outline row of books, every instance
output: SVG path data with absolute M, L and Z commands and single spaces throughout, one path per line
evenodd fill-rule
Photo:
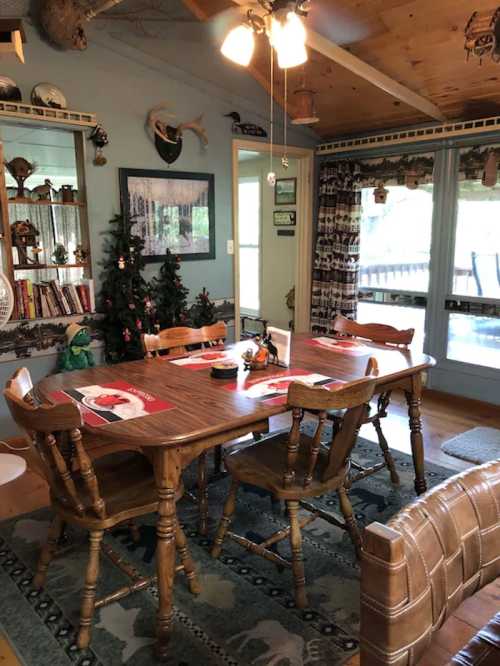
M 32 320 L 40 318 L 51 318 L 70 315 L 75 315 L 95 312 L 94 286 L 92 279 L 83 280 L 79 285 L 70 283 L 62 285 L 56 279 L 38 284 L 28 279 L 15 280 L 15 292 L 17 311 L 17 318 Z

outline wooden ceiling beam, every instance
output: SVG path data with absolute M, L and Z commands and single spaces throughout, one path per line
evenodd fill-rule
M 435 104 L 359 58 L 329 39 L 311 29 L 307 29 L 307 38 L 306 43 L 308 47 L 320 53 L 337 64 L 347 69 L 400 101 L 434 119 L 446 122 L 446 117 L 443 113 Z M 235 4 L 241 6 L 248 6 L 248 0 L 230 0 Z

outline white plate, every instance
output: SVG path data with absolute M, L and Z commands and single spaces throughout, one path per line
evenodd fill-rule
M 52 108 L 67 109 L 67 102 L 65 97 L 61 90 L 51 83 L 44 82 L 36 85 L 33 89 L 31 95 L 31 101 L 34 106 L 42 106 Z

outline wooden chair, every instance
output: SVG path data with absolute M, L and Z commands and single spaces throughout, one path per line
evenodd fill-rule
M 141 577 L 118 557 L 109 546 L 102 544 L 104 530 L 157 510 L 158 505 L 157 492 L 152 468 L 146 457 L 136 452 L 115 453 L 92 461 L 86 451 L 81 432 L 82 418 L 77 405 L 73 403 L 50 405 L 37 403 L 31 393 L 29 372 L 23 367 L 8 381 L 4 395 L 14 421 L 22 428 L 40 461 L 40 467 L 50 488 L 51 501 L 55 516 L 49 529 L 48 540 L 41 550 L 34 582 L 37 587 L 44 587 L 48 566 L 53 558 L 66 523 L 77 525 L 88 530 L 90 543 L 89 556 L 82 596 L 77 646 L 82 649 L 89 645 L 92 619 L 94 610 L 144 588 L 155 582 L 156 576 Z M 99 572 L 99 557 L 101 548 L 132 580 L 130 584 L 100 599 L 96 600 L 96 588 Z M 193 563 L 182 528 L 177 524 L 176 543 L 181 562 L 176 571 L 184 570 L 192 593 L 200 592 Z M 180 497 L 184 491 L 181 486 L 176 494 Z
M 188 351 L 188 346 L 198 344 L 209 346 L 223 344 L 227 335 L 227 325 L 223 322 L 218 322 L 214 324 L 197 329 L 186 327 L 178 327 L 163 330 L 156 334 L 145 334 L 141 337 L 146 359 L 150 359 L 159 355 L 161 351 L 167 351 L 174 354 L 182 354 Z M 207 452 L 203 452 L 198 458 L 198 468 L 197 489 L 199 508 L 199 532 L 203 535 L 208 534 L 208 494 L 207 471 Z M 220 474 L 222 467 L 222 446 L 225 442 L 221 440 L 221 444 L 214 448 L 214 468 L 215 474 Z M 269 432 L 268 421 L 261 428 L 254 433 L 254 437 L 258 438 L 263 433 Z
M 226 501 L 212 550 L 212 557 L 219 557 L 225 536 L 229 537 L 247 549 L 281 566 L 293 568 L 296 606 L 303 609 L 307 604 L 300 529 L 320 517 L 348 531 L 358 554 L 361 548 L 361 540 L 345 485 L 349 472 L 351 451 L 355 442 L 360 423 L 366 413 L 367 405 L 373 394 L 376 379 L 367 377 L 331 391 L 325 388 L 308 386 L 299 382 L 293 382 L 288 389 L 288 403 L 293 409 L 293 423 L 290 433 L 281 433 L 269 436 L 245 448 L 229 453 L 226 457 L 226 466 L 232 476 L 232 485 Z M 228 531 L 233 516 L 238 488 L 242 482 L 268 490 L 278 500 L 285 500 L 291 526 L 277 532 L 260 544 L 255 543 L 244 537 Z M 346 409 L 341 425 L 327 447 L 320 442 L 327 412 L 332 409 Z M 334 491 L 338 494 L 343 521 L 306 500 Z M 312 438 L 299 431 L 304 410 L 317 412 L 318 426 Z M 268 547 L 290 537 L 292 556 L 291 563 Z M 309 511 L 311 515 L 299 520 L 298 515 L 299 506 Z
M 399 476 L 386 439 L 383 433 L 381 425 L 381 419 L 387 417 L 387 411 L 390 401 L 391 391 L 386 391 L 378 396 L 376 405 L 370 406 L 367 413 L 361 425 L 372 423 L 377 435 L 378 442 L 385 461 L 369 467 L 364 467 L 352 460 L 352 467 L 358 472 L 351 475 L 349 482 L 350 484 L 377 472 L 385 467 L 389 470 L 391 482 L 399 485 Z M 347 336 L 361 338 L 373 342 L 386 345 L 408 348 L 414 337 L 414 329 L 400 330 L 388 325 L 380 324 L 362 324 L 339 315 L 333 321 L 333 327 L 336 333 Z M 332 412 L 328 414 L 328 419 L 332 421 L 334 429 L 339 427 L 343 414 Z

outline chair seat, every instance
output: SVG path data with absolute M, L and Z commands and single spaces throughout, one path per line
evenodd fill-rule
M 75 480 L 76 489 L 84 507 L 84 514 L 80 515 L 73 506 L 57 497 L 53 497 L 53 502 L 68 520 L 98 529 L 106 529 L 126 520 L 157 510 L 158 496 L 152 467 L 148 459 L 142 454 L 133 452 L 111 453 L 93 461 L 93 466 L 99 485 L 99 493 L 105 504 L 106 510 L 106 517 L 102 519 L 98 518 L 92 507 L 92 501 L 85 482 L 81 476 L 76 475 Z M 183 495 L 184 489 L 181 483 L 176 492 L 176 501 Z
M 341 468 L 338 475 L 326 481 L 321 480 L 328 461 L 328 449 L 321 448 L 311 482 L 305 489 L 303 482 L 308 470 L 309 460 L 312 438 L 301 432 L 295 480 L 287 489 L 283 488 L 283 479 L 286 468 L 287 445 L 288 433 L 278 433 L 239 450 L 229 453 L 225 459 L 225 464 L 230 474 L 239 481 L 260 487 L 272 493 L 279 499 L 298 500 L 307 497 L 313 497 L 338 488 L 343 483 L 347 468 Z

